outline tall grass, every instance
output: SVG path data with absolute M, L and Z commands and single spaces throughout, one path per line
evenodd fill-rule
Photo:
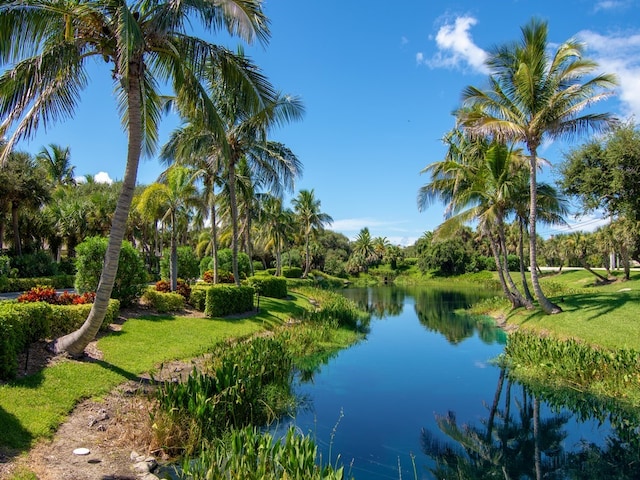
M 184 462 L 182 478 L 193 480 L 224 480 L 228 479 L 261 480 L 295 479 L 306 480 L 340 480 L 344 478 L 344 467 L 322 466 L 318 464 L 318 448 L 309 436 L 298 435 L 292 426 L 283 438 L 275 439 L 270 433 L 261 433 L 254 427 L 232 430 L 225 440 L 216 442 L 207 448 L 195 459 Z

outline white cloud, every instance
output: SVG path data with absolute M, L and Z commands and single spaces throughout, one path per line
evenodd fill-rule
M 627 6 L 628 2 L 624 1 L 616 0 L 604 0 L 596 3 L 594 7 L 594 12 L 610 10 L 624 8 Z
M 614 73 L 618 76 L 619 83 L 618 90 L 618 97 L 624 109 L 621 113 L 625 116 L 634 116 L 640 119 L 640 33 L 621 35 L 603 35 L 590 31 L 582 31 L 577 36 L 585 42 L 591 57 L 598 62 L 601 72 Z
M 489 72 L 484 63 L 488 54 L 473 42 L 470 32 L 471 27 L 477 23 L 477 19 L 470 16 L 462 16 L 456 18 L 454 23 L 446 23 L 440 27 L 435 38 L 438 50 L 431 59 L 425 60 L 423 54 L 419 53 L 415 58 L 420 62 L 434 68 L 470 69 L 476 72 L 483 73 Z
M 98 183 L 112 184 L 113 182 L 108 173 L 104 172 L 98 172 L 94 177 L 95 182 Z

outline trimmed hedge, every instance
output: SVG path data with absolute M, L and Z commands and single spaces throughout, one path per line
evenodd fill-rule
M 0 302 L 0 379 L 9 379 L 14 377 L 17 372 L 17 356 L 27 348 L 29 344 L 37 340 L 53 337 L 58 337 L 74 331 L 80 327 L 86 319 L 92 306 L 91 304 L 62 306 L 58 305 L 51 305 L 43 302 L 21 303 L 10 301 Z M 115 320 L 119 312 L 119 302 L 115 300 L 110 300 L 107 312 L 101 330 L 106 330 L 109 324 Z
M 214 285 L 205 289 L 206 293 L 204 313 L 209 317 L 218 317 L 251 311 L 255 308 L 253 301 L 255 292 L 254 288 L 249 286 L 244 286 Z
M 273 277 L 261 275 L 250 277 L 246 280 L 246 284 L 252 287 L 262 296 L 276 298 L 286 298 L 288 294 L 287 289 L 287 282 L 285 278 L 281 277 Z
M 173 292 L 161 292 L 155 289 L 155 287 L 149 287 L 142 296 L 143 302 L 156 309 L 158 313 L 163 313 L 179 311 L 183 310 L 185 305 L 185 297 L 179 293 Z
M 48 286 L 57 289 L 73 288 L 75 276 L 73 275 L 57 275 L 50 277 L 24 278 L 11 278 L 0 276 L 0 293 L 11 292 L 23 292 L 38 286 Z
M 286 278 L 301 278 L 303 273 L 302 268 L 298 267 L 285 267 L 281 267 L 282 276 Z M 272 275 L 275 275 L 276 269 L 274 268 L 270 268 L 266 270 Z

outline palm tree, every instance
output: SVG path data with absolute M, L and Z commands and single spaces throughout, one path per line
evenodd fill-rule
M 75 185 L 76 183 L 74 176 L 75 167 L 70 162 L 70 148 L 51 143 L 48 147 L 43 147 L 40 152 L 36 155 L 36 160 L 46 168 L 48 175 L 54 186 Z
M 299 99 L 291 96 L 268 92 L 261 96 L 260 101 L 253 105 L 241 105 L 242 92 L 223 87 L 217 79 L 214 71 L 210 80 L 210 100 L 219 111 L 223 130 L 218 132 L 217 125 L 211 125 L 199 110 L 183 109 L 181 113 L 188 123 L 181 128 L 177 147 L 183 156 L 191 157 L 198 156 L 206 159 L 212 165 L 212 169 L 220 173 L 228 199 L 232 230 L 231 240 L 233 273 L 237 285 L 240 281 L 237 261 L 239 237 L 239 227 L 237 193 L 238 166 L 241 161 L 246 161 L 254 181 L 276 194 L 280 194 L 281 188 L 292 192 L 294 181 L 302 172 L 302 165 L 293 152 L 284 145 L 267 139 L 268 132 L 272 128 L 302 117 L 304 109 Z
M 123 122 L 128 134 L 127 160 L 122 189 L 113 219 L 102 273 L 91 312 L 81 328 L 69 335 L 56 340 L 54 350 L 80 355 L 88 343 L 94 338 L 104 319 L 113 287 L 128 215 L 135 187 L 139 160 L 143 150 L 149 154 L 154 150 L 158 135 L 158 124 L 165 99 L 158 92 L 158 82 L 170 82 L 183 103 L 196 103 L 216 131 L 222 132 L 221 120 L 201 87 L 200 79 L 206 68 L 214 68 L 225 83 L 244 90 L 243 99 L 255 100 L 256 93 L 262 91 L 264 80 L 246 59 L 238 57 L 227 50 L 188 34 L 194 21 L 199 20 L 207 31 L 223 29 L 248 41 L 256 39 L 266 42 L 269 34 L 267 20 L 262 11 L 260 0 L 222 0 L 214 2 L 188 2 L 158 1 L 127 3 L 120 0 L 73 0 L 66 2 L 55 0 L 0 0 L 0 67 L 10 66 L 0 77 L 0 118 L 5 118 L 0 131 L 16 125 L 5 153 L 20 139 L 32 135 L 40 124 L 64 119 L 71 116 L 88 81 L 86 66 L 91 57 L 101 58 L 111 66 L 108 74 L 113 78 Z
M 375 256 L 375 249 L 371 235 L 368 227 L 365 227 L 360 230 L 353 243 L 352 248 L 352 254 L 348 262 L 353 265 L 351 271 L 368 271 L 369 264 L 373 263 Z
M 609 89 L 616 84 L 615 76 L 605 74 L 597 75 L 581 83 L 584 77 L 591 74 L 597 67 L 596 63 L 583 57 L 584 45 L 575 40 L 569 40 L 561 44 L 550 57 L 547 23 L 534 19 L 521 29 L 523 37 L 519 43 L 497 47 L 490 55 L 486 63 L 490 70 L 489 87 L 486 91 L 470 86 L 463 91 L 463 108 L 457 112 L 460 125 L 474 135 L 492 136 L 499 141 L 521 142 L 526 146 L 529 156 L 529 190 L 530 194 L 529 215 L 530 266 L 532 283 L 535 295 L 542 309 L 548 314 L 561 312 L 561 308 L 547 299 L 540 288 L 537 267 L 536 229 L 537 217 L 537 174 L 538 149 L 545 139 L 565 138 L 591 129 L 598 131 L 608 127 L 615 121 L 608 113 L 584 114 L 584 109 L 610 95 Z
M 170 282 L 172 291 L 177 290 L 177 252 L 178 232 L 180 225 L 180 218 L 188 214 L 189 210 L 200 203 L 201 197 L 194 184 L 192 172 L 186 167 L 176 165 L 169 168 L 162 176 L 162 182 L 153 184 L 147 187 L 143 192 L 137 207 L 141 213 L 148 211 L 162 211 L 162 221 L 169 224 L 171 229 L 170 244 Z
M 315 198 L 314 189 L 310 190 L 300 190 L 298 196 L 292 200 L 293 207 L 301 227 L 305 243 L 305 268 L 303 274 L 303 278 L 307 277 L 310 271 L 311 263 L 311 259 L 310 244 L 311 236 L 325 225 L 334 222 L 331 216 L 320 211 L 321 201 Z
M 431 181 L 420 188 L 418 196 L 418 206 L 421 211 L 437 199 L 445 203 L 445 220 L 436 231 L 437 236 L 446 238 L 455 234 L 463 224 L 473 221 L 479 221 L 479 228 L 489 240 L 500 282 L 504 292 L 514 308 L 522 306 L 532 308 L 531 302 L 520 293 L 512 278 L 508 267 L 505 228 L 505 220 L 512 205 L 514 191 L 517 187 L 518 173 L 520 169 L 520 154 L 502 144 L 490 144 L 484 139 L 471 139 L 462 131 L 454 129 L 445 136 L 444 140 L 448 147 L 445 160 L 430 164 L 421 173 L 431 173 Z
M 266 248 L 274 251 L 276 259 L 276 276 L 282 275 L 282 262 L 281 258 L 282 252 L 287 243 L 287 240 L 294 229 L 293 212 L 288 209 L 284 209 L 282 203 L 282 199 L 272 195 L 264 195 L 261 199 L 261 205 L 258 221 L 262 228 L 261 232 L 266 241 Z

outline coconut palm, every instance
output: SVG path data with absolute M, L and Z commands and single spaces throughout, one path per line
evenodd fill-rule
M 143 150 L 149 154 L 154 150 L 158 135 L 158 125 L 164 101 L 159 92 L 159 82 L 171 84 L 183 103 L 197 103 L 211 125 L 222 131 L 220 119 L 201 87 L 200 79 L 206 68 L 214 68 L 223 81 L 245 91 L 244 99 L 253 101 L 264 86 L 264 80 L 247 60 L 190 34 L 192 24 L 198 20 L 207 31 L 225 30 L 248 41 L 268 39 L 267 20 L 262 11 L 260 0 L 222 0 L 214 2 L 138 1 L 130 3 L 120 0 L 0 0 L 0 67 L 10 66 L 0 77 L 0 118 L 4 119 L 0 131 L 14 127 L 6 152 L 20 139 L 32 135 L 40 125 L 67 118 L 72 115 L 89 80 L 86 71 L 89 60 L 97 56 L 111 66 L 108 73 L 113 79 L 123 123 L 128 135 L 127 159 L 122 188 L 113 219 L 102 273 L 90 314 L 81 329 L 55 341 L 54 350 L 79 355 L 94 337 L 103 322 L 117 271 L 120 250 L 135 186 L 139 160 Z
M 75 185 L 74 172 L 75 168 L 70 161 L 70 148 L 51 143 L 48 147 L 43 147 L 40 152 L 36 155 L 36 160 L 45 167 L 49 177 L 55 187 L 67 185 Z
M 418 196 L 418 207 L 422 211 L 436 199 L 445 203 L 445 220 L 436 231 L 437 236 L 446 238 L 455 234 L 461 226 L 468 222 L 477 221 L 479 228 L 489 240 L 502 289 L 514 308 L 524 306 L 531 309 L 532 303 L 519 292 L 508 269 L 505 229 L 505 220 L 512 206 L 513 192 L 517 190 L 519 174 L 521 168 L 519 152 L 500 144 L 490 144 L 484 139 L 470 139 L 462 131 L 454 129 L 445 136 L 444 140 L 448 147 L 445 159 L 431 164 L 421 171 L 431 175 L 431 181 L 420 188 Z
M 530 195 L 529 212 L 530 269 L 533 288 L 541 308 L 547 313 L 557 313 L 562 310 L 545 297 L 540 287 L 537 268 L 536 228 L 537 218 L 537 174 L 538 150 L 545 139 L 566 138 L 590 129 L 598 131 L 608 127 L 615 121 L 608 113 L 584 114 L 584 109 L 596 102 L 607 98 L 616 82 L 614 75 L 599 74 L 582 82 L 584 77 L 593 73 L 597 67 L 596 63 L 583 57 L 584 45 L 576 40 L 569 40 L 559 45 L 551 56 L 546 22 L 533 19 L 522 28 L 522 37 L 520 42 L 498 47 L 488 56 L 487 65 L 490 69 L 489 86 L 485 91 L 469 85 L 463 92 L 463 107 L 458 113 L 459 124 L 472 134 L 495 137 L 499 141 L 522 142 L 527 149 L 529 156 L 529 191 Z
M 171 167 L 162 175 L 161 182 L 155 183 L 147 187 L 143 192 L 137 207 L 141 213 L 148 211 L 162 211 L 162 221 L 169 224 L 171 229 L 170 242 L 170 283 L 172 292 L 177 289 L 177 252 L 178 232 L 180 228 L 180 219 L 187 215 L 190 209 L 198 205 L 201 201 L 201 196 L 193 182 L 193 174 L 188 168 L 176 165 Z
M 334 222 L 331 216 L 320 211 L 321 201 L 315 197 L 314 190 L 311 190 L 300 190 L 297 197 L 292 200 L 293 208 L 301 227 L 302 232 L 304 236 L 305 248 L 305 268 L 303 274 L 303 278 L 307 277 L 310 271 L 311 263 L 310 241 L 312 235 L 326 225 Z
M 238 265 L 237 261 L 239 237 L 239 227 L 237 195 L 237 182 L 238 166 L 241 161 L 246 161 L 254 181 L 276 194 L 283 188 L 292 192 L 294 181 L 301 173 L 302 165 L 296 156 L 283 144 L 268 140 L 268 132 L 273 128 L 293 120 L 301 119 L 304 112 L 303 106 L 298 98 L 280 94 L 274 91 L 264 92 L 259 101 L 252 105 L 243 104 L 243 92 L 220 83 L 216 72 L 210 72 L 208 96 L 219 113 L 222 124 L 222 131 L 218 131 L 217 124 L 212 125 L 199 109 L 185 108 L 179 104 L 182 116 L 187 122 L 176 136 L 176 150 L 182 157 L 202 157 L 211 165 L 211 171 L 218 172 L 223 181 L 229 207 L 232 228 L 231 243 L 233 260 L 232 265 L 235 281 L 239 285 Z
M 292 211 L 283 207 L 281 198 L 267 194 L 261 198 L 261 207 L 259 211 L 258 223 L 262 227 L 260 231 L 266 242 L 265 249 L 271 249 L 275 252 L 276 264 L 275 266 L 276 270 L 275 275 L 278 276 L 282 275 L 282 252 L 286 245 L 288 239 L 294 230 L 294 215 Z

